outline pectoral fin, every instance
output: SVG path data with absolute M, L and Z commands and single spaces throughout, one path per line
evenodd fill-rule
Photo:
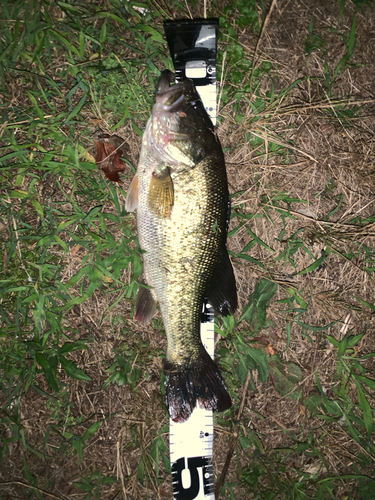
M 127 192 L 126 202 L 125 203 L 125 207 L 127 212 L 132 212 L 136 209 L 138 208 L 138 203 L 139 183 L 139 179 L 138 174 L 136 174 L 133 179 Z
M 222 254 L 222 258 L 217 265 L 214 274 L 214 280 L 211 284 L 210 288 L 207 290 L 206 297 L 213 306 L 214 310 L 222 316 L 226 316 L 233 313 L 237 307 L 237 295 L 235 279 L 232 265 L 230 261 L 227 249 L 225 248 Z
M 146 323 L 150 321 L 156 312 L 156 306 L 157 302 L 151 289 L 142 285 L 146 285 L 144 275 L 142 272 L 139 282 L 134 310 L 134 319 L 135 319 L 142 323 Z
M 174 203 L 174 196 L 173 183 L 168 168 L 161 174 L 154 174 L 151 179 L 149 186 L 148 197 L 148 205 L 150 210 L 156 215 L 164 217 L 169 217 Z

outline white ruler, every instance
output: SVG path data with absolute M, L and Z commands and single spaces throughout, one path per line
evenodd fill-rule
M 199 93 L 206 110 L 212 121 L 213 125 L 216 125 L 217 117 L 217 94 L 216 83 L 214 84 L 210 84 L 205 86 L 197 87 L 198 94 Z
M 173 422 L 170 418 L 170 455 L 174 500 L 215 500 L 214 491 L 214 480 L 212 464 L 213 446 L 213 413 L 197 406 L 187 421 L 180 423 Z M 201 323 L 201 334 L 202 342 L 210 356 L 214 357 L 214 313 L 211 305 L 207 303 L 203 305 L 204 311 L 203 318 L 207 320 Z

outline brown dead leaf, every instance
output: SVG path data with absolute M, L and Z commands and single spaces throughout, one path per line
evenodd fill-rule
M 77 244 L 77 246 L 76 244 L 72 251 L 72 256 L 73 256 L 77 253 L 81 246 L 82 245 Z
M 98 126 L 103 120 L 102 119 L 92 118 L 91 117 L 91 122 L 94 126 Z
M 103 171 L 106 177 L 110 180 L 116 182 L 122 182 L 118 174 L 126 170 L 126 164 L 122 159 L 122 157 L 129 158 L 129 146 L 123 139 L 116 135 L 109 136 L 111 135 L 100 132 L 93 135 L 93 139 L 97 150 L 96 163 L 99 169 Z

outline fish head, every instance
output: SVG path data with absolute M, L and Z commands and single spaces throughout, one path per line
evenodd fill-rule
M 192 81 L 188 79 L 176 84 L 171 84 L 172 73 L 165 69 L 161 74 L 157 87 L 150 121 L 148 127 L 148 143 L 160 159 L 171 167 L 172 171 L 176 168 L 191 168 L 204 158 L 210 143 L 214 137 L 212 123 L 205 110 L 202 102 Z

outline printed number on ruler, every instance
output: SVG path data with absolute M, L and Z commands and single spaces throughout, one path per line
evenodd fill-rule
M 211 458 L 202 456 L 200 457 L 179 458 L 172 466 L 172 478 L 174 489 L 174 496 L 176 500 L 195 500 L 197 499 L 201 489 L 201 484 L 203 484 L 203 495 L 206 497 L 214 492 L 213 484 L 212 480 L 213 474 Z M 183 480 L 183 475 L 186 472 L 191 476 L 187 479 Z M 184 482 L 190 483 L 190 486 L 184 487 Z

